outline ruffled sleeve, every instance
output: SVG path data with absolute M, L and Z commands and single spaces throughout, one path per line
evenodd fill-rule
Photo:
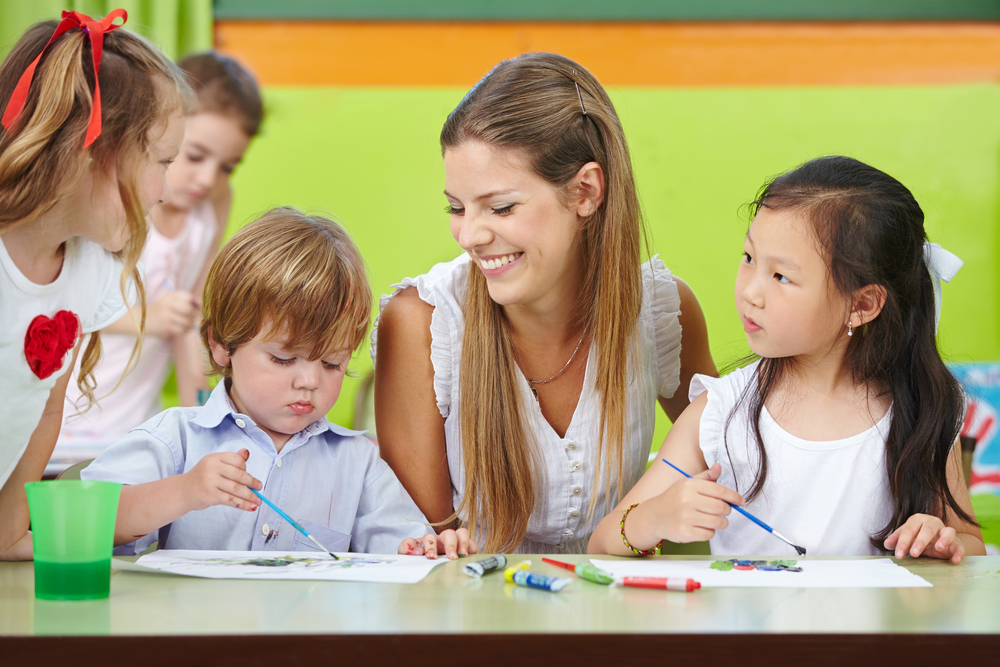
M 138 292 L 133 278 L 129 276 L 126 281 L 126 291 L 128 299 L 123 298 L 120 281 L 123 269 L 123 263 L 119 258 L 95 244 L 85 244 L 84 249 L 89 268 L 88 273 L 96 278 L 95 285 L 100 287 L 102 296 L 89 316 L 81 314 L 82 333 L 89 333 L 103 329 L 123 317 L 138 300 Z M 140 274 L 144 273 L 141 262 L 139 268 Z
M 437 406 L 442 417 L 447 419 L 452 405 L 453 383 L 457 383 L 461 353 L 461 342 L 464 329 L 463 306 L 468 282 L 468 256 L 464 253 L 451 262 L 437 264 L 426 274 L 413 278 L 405 278 L 402 282 L 394 284 L 392 293 L 381 297 L 379 303 L 380 315 L 388 302 L 406 287 L 416 287 L 420 299 L 434 308 L 431 319 L 431 347 L 430 354 L 434 375 L 433 383 Z M 370 353 L 373 363 L 377 363 L 377 343 L 379 315 L 372 330 Z
M 696 373 L 692 378 L 689 390 L 689 400 L 692 401 L 704 392 L 708 392 L 707 403 L 701 417 L 699 428 L 699 444 L 708 468 L 717 462 L 718 449 L 723 440 L 726 420 L 729 412 L 727 405 L 733 404 L 725 399 L 727 393 L 724 380 Z
M 718 451 L 722 445 L 730 414 L 746 390 L 748 385 L 755 377 L 759 361 L 736 370 L 720 378 L 716 378 L 696 373 L 692 379 L 688 394 L 689 401 L 693 401 L 704 392 L 708 392 L 707 403 L 701 417 L 699 428 L 699 443 L 707 465 L 711 467 L 714 463 L 719 462 Z
M 647 334 L 654 345 L 659 383 L 659 395 L 668 398 L 672 397 L 680 385 L 681 326 L 679 322 L 680 306 L 679 294 L 671 273 L 656 254 L 647 262 L 642 265 L 642 272 L 644 292 L 644 302 L 649 308 L 649 316 L 646 320 L 648 329 Z

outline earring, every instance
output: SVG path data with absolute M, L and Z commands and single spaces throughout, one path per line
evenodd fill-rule
M 850 338 L 853 334 L 852 327 L 852 323 L 853 322 L 849 321 L 849 326 L 848 335 Z

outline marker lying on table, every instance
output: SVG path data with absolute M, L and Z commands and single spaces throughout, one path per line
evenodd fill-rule
M 334 560 L 341 560 L 333 553 L 324 546 L 293 519 L 260 493 L 254 489 L 250 488 L 253 493 L 289 523 L 295 529 L 311 541 L 323 551 L 327 552 Z
M 791 546 L 797 551 L 798 555 L 806 555 L 806 548 L 794 544 L 788 539 L 760 520 L 742 508 L 731 503 L 727 503 L 734 509 L 758 525 L 766 530 L 779 539 Z M 693 477 L 664 458 L 660 458 L 663 462 L 687 478 Z
M 663 589 L 670 591 L 690 592 L 701 588 L 700 582 L 689 578 L 673 577 L 659 578 L 661 577 L 625 577 L 616 583 L 623 586 L 644 588 Z
M 591 564 L 585 563 L 576 564 L 566 563 L 543 557 L 543 561 L 547 563 L 573 571 L 580 577 L 589 581 L 600 584 L 612 584 L 615 580 L 613 575 Z

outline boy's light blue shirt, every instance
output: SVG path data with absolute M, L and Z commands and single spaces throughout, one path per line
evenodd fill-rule
M 128 433 L 125 437 L 104 451 L 81 475 L 83 479 L 112 481 L 130 485 L 145 483 L 190 471 L 206 454 L 250 450 L 247 472 L 263 483 L 262 494 L 287 513 L 330 550 L 395 554 L 402 540 L 434 532 L 388 465 L 379 456 L 377 447 L 360 433 L 329 423 L 325 417 L 292 436 L 278 454 L 270 437 L 256 426 L 248 416 L 236 412 L 221 382 L 202 408 L 170 408 Z M 114 548 L 117 556 L 139 554 L 157 539 L 160 548 L 218 550 L 318 550 L 315 546 L 263 502 L 254 513 L 228 506 L 215 506 L 188 514 L 130 544 Z

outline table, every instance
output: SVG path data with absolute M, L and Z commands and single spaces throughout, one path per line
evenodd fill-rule
M 32 563 L 0 563 L 0 661 L 5 665 L 90 664 L 138 660 L 140 665 L 205 665 L 352 664 L 605 664 L 700 664 L 845 665 L 997 664 L 1000 659 L 1000 556 L 970 557 L 961 566 L 933 560 L 904 560 L 902 564 L 934 584 L 934 588 L 892 589 L 706 589 L 690 594 L 601 586 L 580 579 L 559 594 L 507 585 L 498 573 L 476 580 L 461 573 L 464 560 L 444 564 L 415 586 L 334 582 L 210 580 L 119 571 L 112 576 L 110 600 L 61 603 L 34 599 Z M 541 561 L 541 556 L 524 556 L 533 560 L 533 572 L 573 575 Z M 581 562 L 587 556 L 561 556 L 564 561 Z

